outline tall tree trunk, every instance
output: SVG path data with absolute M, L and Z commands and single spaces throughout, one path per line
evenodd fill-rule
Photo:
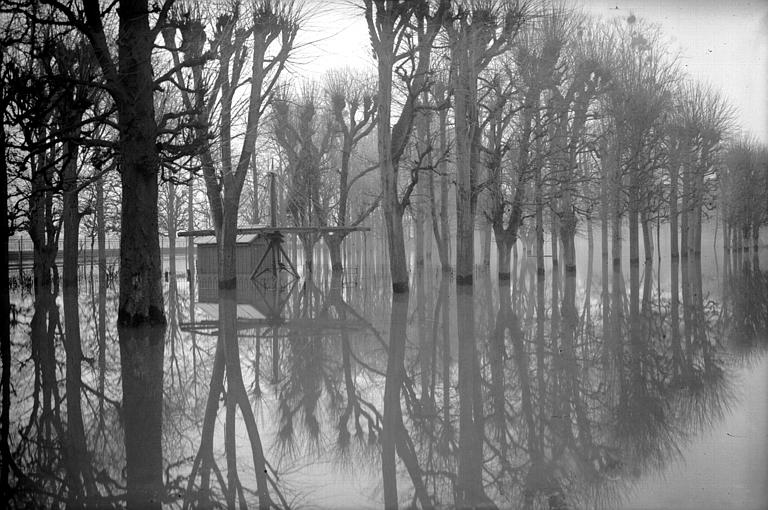
M 457 219 L 456 232 L 456 275 L 457 283 L 472 285 L 474 266 L 474 239 L 473 174 L 475 170 L 472 166 L 473 162 L 471 155 L 472 147 L 472 131 L 474 127 L 467 117 L 469 113 L 470 103 L 468 88 L 472 83 L 462 83 L 464 93 L 455 94 L 454 103 L 456 162 L 456 215 Z
M 559 230 L 559 220 L 558 216 L 554 211 L 550 211 L 550 225 L 551 247 L 552 268 L 553 278 L 559 274 L 559 238 L 558 234 Z
M 392 156 L 392 129 L 391 122 L 392 84 L 394 39 L 392 29 L 394 20 L 384 16 L 381 22 L 387 24 L 387 28 L 380 29 L 380 39 L 381 51 L 377 52 L 379 88 L 377 133 L 382 197 L 382 212 L 385 220 L 390 270 L 393 292 L 398 293 L 408 292 L 409 281 L 402 221 L 403 215 L 403 208 L 398 196 L 398 177 L 396 164 Z
M 438 250 L 438 254 L 443 271 L 450 271 L 451 267 L 450 260 L 450 238 L 448 206 L 449 179 L 447 161 L 447 112 L 443 109 L 438 113 L 439 147 L 439 153 L 438 170 L 440 175 L 439 192 L 439 212 L 434 195 L 434 172 L 428 173 L 432 222 L 432 228 Z
M 560 235 L 562 240 L 563 250 L 563 256 L 564 268 L 566 276 L 576 274 L 576 254 L 575 247 L 576 219 L 575 212 L 572 206 L 570 198 L 570 191 L 564 192 L 564 207 L 563 216 L 560 222 Z
M 219 304 L 219 326 L 222 333 L 227 380 L 227 407 L 239 406 L 241 411 L 247 432 L 250 440 L 260 508 L 269 508 L 270 501 L 264 455 L 260 437 L 251 406 L 249 402 L 243 381 L 237 332 L 237 302 L 236 298 L 237 286 L 236 249 L 238 200 L 233 200 L 229 195 L 238 193 L 227 193 L 225 183 L 225 197 L 222 222 L 218 242 L 218 274 L 220 299 Z
M 673 157 L 670 164 L 670 195 L 669 199 L 670 231 L 670 238 L 671 254 L 672 260 L 678 260 L 680 255 L 679 250 L 679 228 L 678 223 L 679 219 L 678 204 L 679 168 L 679 164 L 676 158 Z
M 505 237 L 503 238 L 497 235 L 496 240 L 498 264 L 498 277 L 500 281 L 511 280 L 510 261 L 512 248 L 515 243 L 514 239 L 510 240 Z
M 535 198 L 536 240 L 536 251 L 537 273 L 538 277 L 543 279 L 545 275 L 544 256 L 544 226 L 543 203 L 543 178 L 542 174 L 543 170 L 539 164 L 535 171 Z
M 685 258 L 688 257 L 690 233 L 690 196 L 691 192 L 690 179 L 690 171 L 688 163 L 684 163 L 682 167 L 682 183 L 680 221 L 680 255 Z
M 131 43 L 119 45 L 119 71 L 123 94 L 118 104 L 119 150 L 122 187 L 120 270 L 120 288 L 118 322 L 125 327 L 165 323 L 162 287 L 162 272 L 158 222 L 158 175 L 160 162 L 156 142 L 157 127 L 155 122 L 152 53 L 154 43 L 149 26 L 149 9 L 147 0 L 142 0 L 120 5 L 119 40 Z M 126 354 L 135 353 L 135 349 L 125 349 Z M 135 335 L 129 334 L 125 339 L 134 339 Z
M 630 265 L 630 308 L 632 325 L 639 314 L 639 202 L 639 175 L 640 169 L 633 165 L 630 169 L 630 180 L 628 210 Z
M 424 216 L 421 203 L 421 198 L 417 197 L 415 209 L 413 204 L 411 205 L 412 217 L 414 222 L 415 238 L 415 264 L 417 267 L 423 267 L 425 262 L 425 239 Z M 422 179 L 417 187 L 421 187 Z
M 9 481 L 10 477 L 10 460 L 11 456 L 9 439 L 10 429 L 11 359 L 11 341 L 10 320 L 8 310 L 10 310 L 9 281 L 9 271 L 4 270 L 0 272 L 0 310 L 3 310 L 0 337 L 0 361 L 2 365 L 2 372 L 0 376 L 0 397 L 2 401 L 2 407 L 0 411 L 0 499 L 8 501 L 11 497 Z M 3 182 L 8 182 L 7 148 L 5 128 L 0 133 L 0 173 L 3 177 Z M 0 254 L 8 267 L 9 237 L 6 233 L 0 236 Z M 8 211 L 6 205 L 0 212 L 0 225 L 7 229 L 8 221 Z M 0 105 L 4 112 L 6 103 L 4 95 L 5 88 L 0 86 Z M 7 204 L 8 193 L 7 184 L 2 186 L 0 193 L 3 198 L 2 202 Z
M 259 188 L 259 179 L 257 167 L 257 158 L 256 151 L 253 152 L 251 167 L 252 173 L 252 186 L 253 190 L 252 201 L 252 213 L 251 220 L 252 224 L 256 225 L 260 223 L 260 212 L 258 192 Z
M 186 237 L 187 249 L 187 262 L 189 286 L 190 298 L 193 298 L 195 290 L 195 280 L 196 276 L 194 250 L 194 242 L 192 237 Z M 187 227 L 188 231 L 194 230 L 194 181 L 190 180 L 188 187 L 187 206 Z
M 620 270 L 622 254 L 622 244 L 621 231 L 622 227 L 621 214 L 621 181 L 618 167 L 613 168 L 612 191 L 612 209 L 611 213 L 612 223 L 612 250 L 613 268 L 614 272 Z
M 63 234 L 63 277 L 64 299 L 63 303 L 65 331 L 64 342 L 66 357 L 67 423 L 66 455 L 73 471 L 67 475 L 74 498 L 82 497 L 83 487 L 80 478 L 81 474 L 85 475 L 87 470 L 85 436 L 82 414 L 81 397 L 81 368 L 82 356 L 79 309 L 78 254 L 80 215 L 78 202 L 77 177 L 78 149 L 72 142 L 64 142 L 63 195 L 62 212 Z
M 492 224 L 488 221 L 484 221 L 482 229 L 483 233 L 482 248 L 482 265 L 487 268 L 490 267 L 491 252 L 492 234 Z
M 344 270 L 341 248 L 344 240 L 344 236 L 337 234 L 332 235 L 326 235 L 324 239 L 329 251 L 332 269 L 333 272 L 340 272 Z
M 170 181 L 167 183 L 168 189 L 168 203 L 167 218 L 168 240 L 169 272 L 170 278 L 175 279 L 176 271 L 176 247 L 177 225 L 176 196 L 176 187 L 174 183 Z
M 643 241 L 645 262 L 648 265 L 652 264 L 654 248 L 651 227 L 651 221 L 652 221 L 647 212 L 641 212 L 641 221 Z
M 609 206 L 608 191 L 610 175 L 607 163 L 608 158 L 601 158 L 602 172 L 600 185 L 601 189 L 600 218 L 601 222 L 601 259 L 602 289 L 601 294 L 603 323 L 608 325 L 608 315 L 610 308 L 609 271 L 609 234 L 608 230 L 609 214 Z M 600 147 L 603 154 L 607 154 L 607 143 Z

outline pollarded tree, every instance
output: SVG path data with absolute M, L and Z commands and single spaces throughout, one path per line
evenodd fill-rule
M 526 19 L 527 7 L 523 4 L 493 1 L 460 3 L 444 20 L 451 51 L 451 79 L 453 86 L 453 101 L 455 128 L 455 156 L 457 172 L 456 203 L 457 218 L 456 259 L 457 284 L 472 284 L 474 265 L 474 225 L 479 190 L 478 186 L 482 132 L 480 128 L 478 106 L 478 82 L 481 72 L 486 69 L 493 59 L 511 47 L 515 38 Z
M 238 406 L 241 411 L 250 441 L 260 507 L 268 508 L 271 503 L 267 466 L 256 420 L 244 385 L 237 340 L 236 286 L 236 240 L 242 190 L 251 164 L 261 123 L 277 83 L 288 62 L 299 30 L 302 13 L 292 1 L 257 0 L 244 9 L 236 4 L 217 13 L 208 50 L 218 58 L 208 69 L 202 65 L 207 36 L 201 16 L 181 12 L 174 16 L 181 35 L 181 46 L 176 47 L 175 37 L 166 36 L 167 45 L 172 48 L 177 65 L 172 70 L 180 83 L 192 83 L 183 93 L 183 102 L 195 110 L 193 121 L 196 131 L 196 140 L 202 145 L 198 153 L 218 246 L 218 270 L 220 339 L 217 345 L 216 364 L 207 405 L 213 417 L 222 391 L 225 369 L 227 383 L 226 400 L 228 432 Z M 206 434 L 207 440 L 201 444 L 199 458 L 203 459 L 203 478 L 210 476 L 212 457 L 212 438 Z M 181 66 L 192 67 L 191 81 L 175 70 Z M 237 483 L 237 472 L 232 470 L 230 484 Z M 234 436 L 228 433 L 226 441 L 235 441 Z M 239 111 L 244 111 L 244 119 L 237 116 Z M 211 144 L 209 138 L 214 138 L 216 145 Z M 207 431 L 212 424 L 203 426 Z
M 516 134 L 510 125 L 517 111 L 522 111 L 523 107 L 518 104 L 511 75 L 513 71 L 501 68 L 485 80 L 481 110 L 486 112 L 482 126 L 484 131 L 483 158 L 488 175 L 486 183 L 487 199 L 483 211 L 491 225 L 496 239 L 499 279 L 504 280 L 510 279 L 510 259 L 511 251 L 517 239 L 517 231 L 523 220 L 523 204 L 526 188 L 532 174 L 529 170 L 527 163 L 528 134 L 525 142 L 519 146 L 524 165 L 509 163 L 514 156 L 509 154 Z
M 681 183 L 680 194 L 670 197 L 670 201 L 680 199 L 681 204 L 680 217 L 680 251 L 684 257 L 690 255 L 701 256 L 701 232 L 703 211 L 714 190 L 709 189 L 722 155 L 723 149 L 722 141 L 727 138 L 734 119 L 734 111 L 722 95 L 708 86 L 692 82 L 685 82 L 676 91 L 674 108 L 670 124 L 672 139 L 669 147 L 676 153 L 669 155 L 675 166 L 674 173 L 680 172 L 678 182 L 673 183 L 672 189 L 676 191 Z
M 402 196 L 399 190 L 399 171 L 400 161 L 409 140 L 416 116 L 419 95 L 428 87 L 432 45 L 443 23 L 443 18 L 448 8 L 449 0 L 440 0 L 437 8 L 432 8 L 430 0 L 364 0 L 365 15 L 378 69 L 378 147 L 382 194 L 382 207 L 386 225 L 391 279 L 394 293 L 408 292 L 409 284 L 402 221 L 404 212 L 418 179 L 418 172 L 413 175 Z M 396 69 L 397 74 L 405 83 L 405 95 L 398 120 L 392 126 L 393 92 L 393 74 Z
M 482 110 L 487 112 L 483 121 L 485 128 L 485 163 L 488 170 L 487 186 L 490 197 L 490 207 L 486 213 L 492 224 L 497 246 L 500 279 L 509 278 L 511 248 L 515 244 L 526 214 L 525 207 L 531 201 L 530 192 L 532 181 L 538 183 L 534 187 L 537 206 L 543 217 L 543 166 L 546 158 L 541 150 L 544 134 L 541 121 L 542 95 L 553 86 L 555 72 L 566 42 L 569 12 L 554 10 L 533 16 L 516 39 L 514 47 L 502 58 L 500 67 L 485 78 L 484 98 L 481 102 Z
M 205 28 L 202 21 L 183 16 L 177 21 L 181 34 L 181 64 L 192 67 L 192 83 L 194 94 L 185 93 L 185 102 L 196 109 L 197 138 L 203 145 L 199 155 L 213 222 L 219 244 L 219 283 L 231 289 L 236 286 L 235 263 L 235 243 L 241 195 L 251 162 L 262 118 L 268 106 L 270 98 L 291 54 L 301 18 L 293 3 L 261 0 L 254 3 L 247 12 L 242 12 L 236 7 L 218 16 L 208 52 L 218 55 L 218 68 L 205 70 L 200 63 L 203 58 L 206 39 Z M 238 134 L 243 136 L 239 155 L 235 157 L 233 143 Z M 237 92 L 245 84 L 248 90 L 239 105 Z M 234 118 L 240 108 L 245 110 L 245 119 Z M 205 143 L 212 136 L 217 145 Z M 250 70 L 244 65 L 250 61 Z
M 439 257 L 443 271 L 450 271 L 451 267 L 450 247 L 449 190 L 452 179 L 452 174 L 449 170 L 448 160 L 450 149 L 448 119 L 450 96 L 450 92 L 448 84 L 448 71 L 442 67 L 436 72 L 437 76 L 429 92 L 429 98 L 425 102 L 429 102 L 431 107 L 437 110 L 437 154 L 431 156 L 432 162 L 429 166 L 435 165 L 434 170 L 427 173 L 430 213 L 433 233 L 437 247 Z M 431 116 L 424 119 L 425 138 L 431 141 Z M 435 195 L 435 174 L 439 175 L 439 195 Z
M 284 170 L 287 174 L 287 202 L 286 209 L 294 224 L 300 227 L 327 226 L 328 210 L 327 205 L 328 193 L 322 193 L 321 188 L 326 180 L 325 175 L 328 169 L 327 161 L 333 139 L 330 113 L 322 110 L 316 84 L 306 84 L 301 94 L 295 97 L 289 93 L 276 94 L 272 104 L 273 116 L 272 130 L 277 143 L 284 155 L 287 164 Z M 316 232 L 307 232 L 299 234 L 304 250 L 304 263 L 308 272 L 312 272 L 314 246 L 320 236 Z
M 597 100 L 604 90 L 611 77 L 608 56 L 612 48 L 608 46 L 609 40 L 586 19 L 564 11 L 558 15 L 573 21 L 573 25 L 567 22 L 560 24 L 561 34 L 566 37 L 564 52 L 549 88 L 548 116 L 551 120 L 549 161 L 553 170 L 553 185 L 557 188 L 551 204 L 553 212 L 557 217 L 566 273 L 576 272 L 575 237 L 577 230 L 579 199 L 585 191 L 587 175 L 579 168 L 579 160 L 586 151 L 595 144 L 595 130 L 589 128 L 598 114 Z
M 614 266 L 620 263 L 620 217 L 621 207 L 625 201 L 629 227 L 630 285 L 630 311 L 634 314 L 639 314 L 639 232 L 641 212 L 650 197 L 647 191 L 652 190 L 655 179 L 664 162 L 662 153 L 664 114 L 671 106 L 671 89 L 678 78 L 676 62 L 661 43 L 659 31 L 631 15 L 625 22 L 613 24 L 616 44 L 609 61 L 611 72 L 611 79 L 606 92 L 607 114 L 611 116 L 613 129 L 610 153 L 602 156 L 611 159 L 615 177 L 612 181 L 614 205 Z
M 361 208 L 353 218 L 349 217 L 349 197 L 353 186 L 369 172 L 377 169 L 377 164 L 358 169 L 353 173 L 352 157 L 359 143 L 371 133 L 377 122 L 376 114 L 378 107 L 376 90 L 371 80 L 364 76 L 356 74 L 348 70 L 335 70 L 326 75 L 325 90 L 334 121 L 334 125 L 340 144 L 340 167 L 338 171 L 338 199 L 335 205 L 335 226 L 356 226 L 363 222 L 380 203 L 380 195 L 373 200 L 369 206 Z M 341 244 L 347 234 L 342 232 L 325 236 L 325 241 L 329 249 L 333 271 L 344 270 L 341 255 Z
M 734 249 L 739 249 L 747 244 L 751 233 L 754 250 L 758 250 L 760 228 L 768 222 L 768 206 L 765 199 L 764 192 L 768 183 L 768 147 L 752 139 L 744 137 L 736 140 L 727 147 L 722 165 L 718 168 L 722 211 L 726 225 L 732 230 L 735 241 Z M 730 236 L 727 230 L 725 236 L 726 243 Z

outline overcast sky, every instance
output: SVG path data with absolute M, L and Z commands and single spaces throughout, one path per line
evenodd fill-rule
M 581 7 L 589 13 L 609 19 L 616 17 L 626 18 L 631 13 L 660 26 L 665 37 L 681 52 L 682 64 L 689 75 L 708 83 L 723 92 L 737 109 L 739 116 L 739 125 L 768 144 L 768 2 L 739 0 L 632 0 L 625 3 L 618 0 L 572 0 L 572 4 Z M 315 11 L 308 23 L 303 39 L 316 41 L 311 48 L 304 48 L 294 70 L 319 79 L 323 69 L 346 66 L 374 70 L 367 30 L 360 6 L 362 1 L 336 0 L 335 7 L 309 0 L 308 4 Z

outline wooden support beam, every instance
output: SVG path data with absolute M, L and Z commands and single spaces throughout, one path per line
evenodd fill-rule
M 370 227 L 324 227 L 320 226 L 312 227 L 282 227 L 259 226 L 255 227 L 246 227 L 238 228 L 237 234 L 259 234 L 276 233 L 293 234 L 316 233 L 323 235 L 332 235 L 336 233 L 367 232 L 371 230 Z M 215 235 L 215 230 L 194 230 L 190 231 L 181 231 L 177 233 L 178 237 L 194 237 L 211 236 Z

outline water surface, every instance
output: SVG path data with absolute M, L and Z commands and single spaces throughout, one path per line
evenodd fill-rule
M 16 506 L 123 506 L 212 507 L 273 505 L 318 508 L 436 507 L 441 508 L 765 508 L 768 497 L 768 362 L 768 276 L 755 254 L 706 253 L 702 259 L 640 267 L 640 286 L 633 290 L 627 268 L 602 274 L 598 251 L 593 260 L 581 256 L 576 276 L 548 267 L 544 279 L 537 276 L 534 257 L 517 257 L 511 282 L 500 281 L 479 267 L 474 288 L 458 287 L 451 275 L 431 267 L 413 269 L 410 295 L 392 297 L 384 268 L 359 264 L 364 257 L 350 257 L 346 274 L 330 274 L 321 263 L 313 276 L 296 281 L 256 282 L 243 278 L 236 293 L 220 294 L 208 281 L 191 284 L 181 275 L 166 282 L 168 327 L 130 334 L 116 329 L 116 288 L 99 284 L 98 271 L 85 270 L 79 295 L 18 293 L 14 298 L 21 313 L 14 331 L 12 442 L 18 480 Z M 66 325 L 59 309 L 66 298 L 78 300 L 83 353 L 81 381 L 72 381 L 66 362 Z M 74 401 L 67 392 L 80 387 L 81 434 L 73 426 Z M 670 271 L 680 271 L 678 288 L 669 281 Z

